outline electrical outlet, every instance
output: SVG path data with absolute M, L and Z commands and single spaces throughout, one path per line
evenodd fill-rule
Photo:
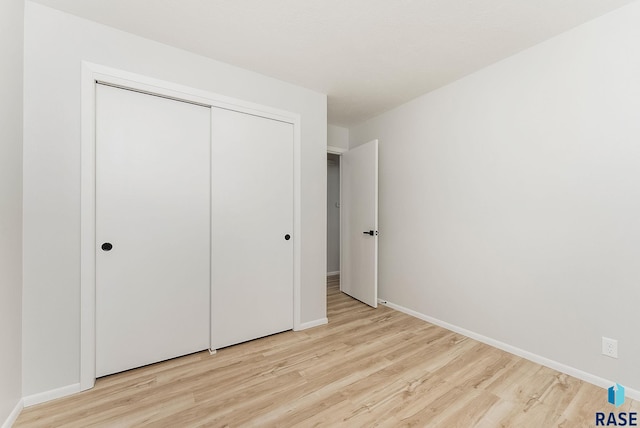
M 614 358 L 618 358 L 618 344 L 617 340 L 605 337 L 602 337 L 602 354 Z

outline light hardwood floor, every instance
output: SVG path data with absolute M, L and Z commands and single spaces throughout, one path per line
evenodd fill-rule
M 334 277 L 328 283 L 328 310 L 329 324 L 300 332 L 287 332 L 220 350 L 215 356 L 202 352 L 99 379 L 93 390 L 25 409 L 14 427 L 119 427 L 142 426 L 166 427 L 225 426 L 291 427 L 332 426 L 363 427 L 381 426 L 488 427 L 587 427 L 595 425 L 595 412 L 638 411 L 638 403 L 629 399 L 619 410 L 607 403 L 605 390 L 385 307 L 373 309 L 339 292 L 338 279 Z

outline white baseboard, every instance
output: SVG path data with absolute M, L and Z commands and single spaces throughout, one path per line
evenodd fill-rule
M 340 273 L 340 271 L 335 271 L 331 272 L 327 272 L 326 275 L 326 276 L 330 276 L 339 275 Z
M 387 301 L 383 299 L 378 299 L 379 303 L 422 320 L 460 334 L 515 355 L 566 374 L 592 384 L 606 389 L 615 384 L 615 382 L 578 369 L 519 348 L 463 328 L 432 317 Z M 640 391 L 625 387 L 625 395 L 630 398 L 640 401 Z
M 297 329 L 294 330 L 299 331 L 315 327 L 329 323 L 328 322 L 328 318 L 324 318 L 304 323 L 301 323 Z
M 12 411 L 2 425 L 1 428 L 11 428 L 17 419 L 24 407 L 24 403 L 23 399 L 20 399 Z
M 80 383 L 78 383 L 47 391 L 27 396 L 23 398 L 24 407 L 27 407 L 60 398 L 77 393 L 81 391 Z

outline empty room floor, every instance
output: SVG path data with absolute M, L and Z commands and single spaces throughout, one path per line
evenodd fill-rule
M 606 390 L 383 306 L 373 309 L 341 293 L 337 276 L 328 279 L 328 325 L 298 332 L 287 332 L 223 349 L 211 357 L 206 351 L 98 379 L 93 390 L 24 409 L 14 427 L 80 427 L 99 426 L 118 427 L 141 426 L 172 427 L 213 426 L 332 426 L 537 427 L 594 427 L 596 412 L 640 411 L 638 403 L 629 399 L 617 410 L 607 403 Z

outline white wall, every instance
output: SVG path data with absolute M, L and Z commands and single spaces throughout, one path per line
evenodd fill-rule
M 301 263 L 302 287 L 301 322 L 312 322 L 326 317 L 325 259 L 326 189 L 326 95 L 318 93 L 125 33 L 27 1 L 25 22 L 24 249 L 24 289 L 23 384 L 25 396 L 79 383 L 80 280 L 79 275 L 80 175 L 80 69 L 83 60 L 294 112 L 301 113 L 302 223 L 302 259 Z
M 4 423 L 21 399 L 21 309 L 22 279 L 22 120 L 23 100 L 22 96 L 23 80 L 23 22 L 24 4 L 23 0 L 3 0 L 0 4 L 0 74 L 3 78 L 0 82 L 0 326 L 0 426 Z
M 350 129 L 352 147 L 378 137 L 380 144 L 380 295 L 383 299 L 600 377 L 640 390 L 640 342 L 638 334 L 638 314 L 640 302 L 640 41 L 640 1 L 613 12 Z M 619 360 L 601 356 L 601 335 L 619 340 Z
M 327 170 L 327 273 L 331 273 L 340 271 L 340 208 L 336 206 L 340 199 L 340 156 L 333 154 L 328 155 Z
M 327 145 L 333 147 L 344 149 L 349 149 L 349 131 L 347 128 L 341 127 L 334 125 L 327 125 Z

